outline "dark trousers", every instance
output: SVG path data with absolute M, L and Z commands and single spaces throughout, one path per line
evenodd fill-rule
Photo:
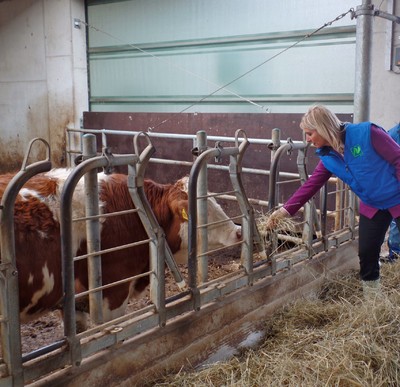
M 392 219 L 390 212 L 386 210 L 379 210 L 371 220 L 360 214 L 359 231 L 359 248 L 360 274 L 361 280 L 368 281 L 378 280 L 379 276 L 379 262 L 381 247 L 384 241 L 385 236 Z M 397 225 L 400 226 L 400 218 L 396 218 Z

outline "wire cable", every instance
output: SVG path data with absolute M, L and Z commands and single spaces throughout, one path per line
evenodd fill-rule
M 353 20 L 355 13 L 353 8 L 350 9 L 306 35 L 291 45 L 285 48 L 238 76 L 227 83 L 221 86 L 205 78 L 200 76 L 185 68 L 156 55 L 133 44 L 127 44 L 120 39 L 107 32 L 100 29 L 79 19 L 75 20 L 90 28 L 107 36 L 119 42 L 127 45 L 156 59 L 164 61 L 170 65 L 179 69 L 208 83 L 219 86 L 214 91 L 204 96 L 186 107 L 179 112 L 171 113 L 169 117 L 155 125 L 146 129 L 149 131 L 153 131 L 171 120 L 175 116 L 185 112 L 195 106 L 216 94 L 219 91 L 223 90 L 247 102 L 260 108 L 266 112 L 270 110 L 264 106 L 258 104 L 250 99 L 244 97 L 226 88 L 239 80 L 278 57 L 287 51 L 293 48 L 314 35 L 323 29 L 343 18 L 350 13 Z

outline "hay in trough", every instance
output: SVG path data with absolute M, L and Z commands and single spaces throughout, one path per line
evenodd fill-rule
M 382 294 L 375 299 L 364 300 L 357 273 L 353 273 L 325 282 L 318 295 L 312 299 L 299 300 L 277 312 L 265 322 L 265 340 L 259 348 L 246 351 L 228 361 L 219 363 L 195 373 L 189 372 L 181 372 L 153 385 L 159 386 L 322 386 L 400 386 L 400 262 L 388 264 L 382 266 Z

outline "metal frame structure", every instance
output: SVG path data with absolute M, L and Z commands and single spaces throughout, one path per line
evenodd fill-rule
M 315 219 L 316 211 L 305 211 L 305 228 L 307 237 L 302 246 L 283 253 L 272 252 L 269 256 L 255 262 L 253 248 L 256 247 L 259 253 L 263 251 L 262 239 L 255 225 L 255 217 L 250 201 L 244 193 L 242 181 L 242 159 L 251 141 L 243 131 L 239 130 L 235 135 L 233 147 L 222 147 L 220 140 L 213 149 L 204 147 L 193 164 L 189 178 L 189 231 L 188 290 L 184 289 L 185 283 L 166 244 L 163 232 L 159 227 L 145 196 L 143 188 L 145 170 L 154 152 L 149 135 L 140 132 L 132 135 L 134 153 L 129 155 L 112 155 L 105 146 L 101 155 L 94 155 L 93 134 L 82 131 L 84 159 L 72 172 L 64 185 L 61 201 L 61 227 L 64 288 L 64 330 L 65 338 L 31 353 L 21 354 L 18 308 L 18 287 L 15 262 L 10 265 L 6 263 L 10 252 L 5 251 L 1 265 L 3 272 L 1 284 L 2 302 L 2 318 L 3 364 L 0 363 L 0 386 L 21 386 L 62 367 L 79 368 L 82 361 L 139 334 L 152 329 L 163 329 L 167 322 L 179 315 L 200 311 L 204 305 L 220 300 L 234 292 L 246 289 L 269 276 L 273 276 L 324 251 L 356 238 L 356 230 L 346 226 L 333 233 L 323 234 L 321 238 L 313 239 L 312 225 L 316 223 Z M 74 221 L 87 221 L 89 225 L 100 218 L 92 208 L 85 219 L 72 219 L 72 197 L 76 184 L 84 175 L 91 190 L 94 186 L 87 177 L 97 168 L 107 169 L 117 165 L 128 165 L 128 186 L 133 201 L 149 237 L 144 243 L 149 243 L 151 269 L 147 274 L 151 279 L 151 305 L 114 320 L 97 325 L 81 334 L 75 331 L 75 299 L 83 295 L 74 292 L 74 260 L 81 259 L 101 258 L 102 252 L 95 248 L 84 256 L 74 257 L 72 250 L 72 227 Z M 219 279 L 208 281 L 206 274 L 198 281 L 198 272 L 206 272 L 208 251 L 201 251 L 197 254 L 197 232 L 207 227 L 207 223 L 198 226 L 198 213 L 202 212 L 201 204 L 208 195 L 198 196 L 198 189 L 202 172 L 212 158 L 217 160 L 229 158 L 229 166 L 223 169 L 230 177 L 232 191 L 211 195 L 217 197 L 235 197 L 241 213 L 242 233 L 240 269 Z M 24 175 L 7 188 L 13 195 L 13 199 L 2 198 L 8 210 L 2 212 L 2 249 L 9 246 L 11 253 L 14 246 L 13 238 L 5 230 L 13 230 L 13 201 L 22 185 L 37 172 L 47 170 L 52 166 L 46 161 L 36 166 L 24 167 L 20 174 Z M 277 176 L 288 177 L 278 173 L 279 158 L 287 151 L 299 151 L 300 169 L 305 171 L 305 157 L 301 154 L 306 146 L 303 142 L 294 143 L 289 139 L 282 143 L 275 141 L 277 149 L 273 158 L 270 179 L 273 188 L 278 185 Z M 170 298 L 165 298 L 164 267 L 166 262 L 183 291 Z M 85 295 L 97 294 L 103 287 L 95 284 Z M 148 142 L 144 150 L 139 149 L 139 140 L 142 136 Z M 272 149 L 272 140 L 266 140 L 267 149 Z M 270 201 L 272 206 L 275 192 L 271 190 Z

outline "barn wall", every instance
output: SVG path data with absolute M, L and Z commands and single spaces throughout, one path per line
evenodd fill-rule
M 64 131 L 67 126 L 78 126 L 82 111 L 87 109 L 87 78 L 85 29 L 76 29 L 73 25 L 73 18 L 85 19 L 84 0 L 13 0 L 0 3 L 0 131 L 1 135 L 0 148 L 0 172 L 19 168 L 28 143 L 33 137 L 41 137 L 50 142 L 53 162 L 57 165 L 62 165 L 65 160 L 65 140 Z M 39 152 L 39 157 L 43 157 L 43 152 Z

